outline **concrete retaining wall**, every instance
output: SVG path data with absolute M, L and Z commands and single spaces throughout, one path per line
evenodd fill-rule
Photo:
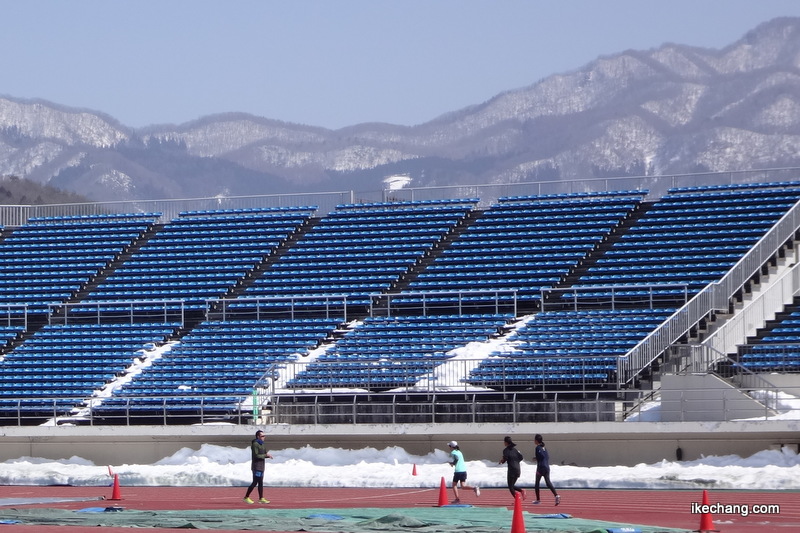
M 554 464 L 573 464 L 581 466 L 629 465 L 675 459 L 678 446 L 682 449 L 684 460 L 693 460 L 705 455 L 736 454 L 745 457 L 759 451 L 785 445 L 797 450 L 800 443 L 800 420 L 741 422 L 620 422 L 513 424 L 306 425 L 282 425 L 264 426 L 271 449 L 296 448 L 306 446 L 350 449 L 402 447 L 412 454 L 424 455 L 436 449 L 445 450 L 448 440 L 456 439 L 471 459 L 498 460 L 503 447 L 503 436 L 511 435 L 527 459 L 533 458 L 533 434 L 543 433 Z M 204 444 L 245 448 L 252 438 L 256 426 L 220 425 L 200 426 L 67 426 L 1 427 L 0 461 L 26 456 L 59 459 L 78 456 L 100 465 L 149 464 L 168 456 L 185 447 L 197 450 Z

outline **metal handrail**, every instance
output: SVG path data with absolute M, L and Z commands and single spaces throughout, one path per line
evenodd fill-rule
M 627 353 L 618 359 L 618 386 L 623 389 L 644 369 L 701 320 L 714 311 L 728 311 L 730 301 L 761 268 L 789 241 L 793 239 L 800 226 L 800 202 L 798 202 L 734 265 L 722 279 L 707 286 L 663 323 L 649 334 Z

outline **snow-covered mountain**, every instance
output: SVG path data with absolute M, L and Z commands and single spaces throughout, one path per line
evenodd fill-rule
M 361 124 L 336 130 L 287 123 L 239 113 L 210 116 L 185 124 L 132 129 L 103 114 L 67 108 L 46 102 L 0 97 L 0 175 L 25 177 L 99 199 L 165 198 L 339 190 L 378 190 L 385 175 L 410 175 L 412 186 L 513 182 L 629 175 L 651 175 L 800 166 L 800 18 L 779 18 L 759 26 L 721 51 L 670 44 L 648 51 L 627 51 L 598 59 L 575 71 L 550 76 L 526 88 L 505 92 L 484 103 L 456 111 L 414 127 L 385 124 Z

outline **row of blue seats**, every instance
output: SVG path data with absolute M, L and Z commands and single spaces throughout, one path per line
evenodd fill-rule
M 634 240 L 657 239 L 661 241 L 683 241 L 687 245 L 693 243 L 707 244 L 713 242 L 718 242 L 721 237 L 732 239 L 736 242 L 741 242 L 746 241 L 750 242 L 755 240 L 764 234 L 764 229 L 755 229 L 733 228 L 729 230 L 723 230 L 719 229 L 703 231 L 650 232 L 632 230 L 621 236 L 621 242 Z
M 759 182 L 755 183 L 728 184 L 702 185 L 676 187 L 668 189 L 668 194 L 679 193 L 716 192 L 721 192 L 731 190 L 775 189 L 778 190 L 785 190 L 797 187 L 800 187 L 800 181 L 793 181 L 787 180 L 785 181 Z
M 452 207 L 432 210 L 430 209 L 380 209 L 370 210 L 366 209 L 358 210 L 338 210 L 331 212 L 322 220 L 326 223 L 334 221 L 348 222 L 367 221 L 397 221 L 426 219 L 433 220 L 454 220 L 462 217 L 472 210 L 472 206 L 466 207 Z
M 36 276 L 28 275 L 22 278 L 19 273 L 15 275 L 0 272 L 0 285 L 7 287 L 22 286 L 17 288 L 23 288 L 28 285 L 45 285 L 56 289 L 60 288 L 73 287 L 87 281 L 87 276 L 64 276 L 56 272 L 51 273 L 47 276 Z
M 78 236 L 73 240 L 66 239 L 63 237 L 50 236 L 34 239 L 6 239 L 0 246 L 0 250 L 6 251 L 21 250 L 50 250 L 55 246 L 62 246 L 67 244 L 75 249 L 95 251 L 97 249 L 116 249 L 130 245 L 133 240 L 130 238 L 114 240 L 106 238 L 101 238 L 93 240 L 88 236 Z
M 100 292 L 129 289 L 136 290 L 160 289 L 171 290 L 176 290 L 198 288 L 217 289 L 230 286 L 232 283 L 230 277 L 204 277 L 183 275 L 168 279 L 161 277 L 161 279 L 149 277 L 138 279 L 125 276 L 118 278 L 109 278 L 93 292 Z
M 139 269 L 134 272 L 127 270 L 115 270 L 114 276 L 107 278 L 104 284 L 111 285 L 118 283 L 137 283 L 141 282 L 145 283 L 152 282 L 156 279 L 175 281 L 207 281 L 211 282 L 218 281 L 235 281 L 239 276 L 235 275 L 239 272 L 244 273 L 241 266 L 237 268 L 232 268 L 229 270 L 219 269 L 207 271 L 203 269 L 200 271 L 192 271 L 188 270 L 180 271 L 169 270 L 165 271 L 155 269 L 151 270 Z
M 196 277 L 206 276 L 211 277 L 243 277 L 249 269 L 240 264 L 197 264 L 193 262 L 179 263 L 140 263 L 136 266 L 130 266 L 116 269 L 113 275 L 128 277 L 162 275 Z
M 415 230 L 418 229 L 437 229 L 445 231 L 451 226 L 459 221 L 460 216 L 430 217 L 421 218 L 417 217 L 403 217 L 399 218 L 385 217 L 371 217 L 367 219 L 361 217 L 347 218 L 341 217 L 326 219 L 317 226 L 314 231 L 349 231 L 357 227 L 367 230 L 377 230 L 382 228 L 405 229 Z
M 222 343 L 218 341 L 183 341 L 180 352 L 173 352 L 167 356 L 168 360 L 179 354 L 182 362 L 194 360 L 195 356 L 187 352 L 206 352 L 197 355 L 198 359 L 210 362 L 214 360 L 231 362 L 235 359 L 240 358 L 242 354 L 249 356 L 252 362 L 277 356 L 290 355 L 298 351 L 306 351 L 318 344 L 309 340 L 305 342 L 299 341 L 292 342 L 284 340 L 277 341 L 252 339 L 254 340 L 230 341 Z M 230 353 L 221 352 L 221 345 Z
M 700 261 L 707 262 L 715 262 L 719 264 L 730 264 L 740 259 L 742 254 L 736 253 L 720 253 L 716 252 L 708 253 L 682 254 L 678 253 L 665 255 L 660 251 L 653 251 L 649 254 L 645 253 L 639 254 L 631 250 L 615 250 L 614 253 L 601 257 L 596 260 L 595 264 L 600 265 L 626 265 L 631 263 L 631 256 L 633 256 L 641 262 L 658 261 L 666 265 L 674 263 L 692 263 Z
M 774 220 L 776 216 L 781 216 L 786 210 L 785 206 L 781 206 L 773 211 L 766 211 L 762 208 L 751 211 L 745 211 L 744 209 L 732 210 L 728 208 L 711 208 L 697 209 L 694 214 L 686 213 L 680 213 L 688 210 L 672 210 L 648 215 L 646 219 L 648 224 L 656 225 L 667 224 L 678 224 L 712 222 L 719 224 L 727 221 L 769 223 Z
M 343 342 L 354 337 L 371 337 L 383 339 L 394 338 L 401 340 L 412 336 L 416 339 L 422 339 L 427 337 L 447 339 L 453 337 L 463 337 L 467 335 L 482 334 L 489 335 L 497 332 L 499 326 L 492 324 L 479 324 L 472 326 L 455 327 L 443 325 L 441 329 L 431 327 L 430 324 L 407 324 L 392 326 L 379 324 L 375 325 L 365 324 L 348 332 L 347 336 L 339 341 Z
M 675 193 L 670 192 L 663 198 L 668 199 L 704 199 L 716 202 L 722 200 L 730 198 L 769 198 L 791 196 L 797 197 L 798 192 L 796 188 L 792 187 L 775 188 L 763 187 L 758 189 L 736 188 L 732 188 L 725 190 L 711 190 Z
M 256 242 L 251 246 L 246 246 L 241 242 L 236 243 L 226 242 L 221 242 L 207 237 L 203 242 L 199 243 L 184 242 L 180 244 L 176 243 L 150 243 L 141 249 L 142 255 L 153 254 L 163 254 L 168 255 L 184 253 L 191 255 L 204 255 L 210 251 L 217 253 L 231 251 L 238 253 L 254 253 L 254 251 L 261 253 L 268 253 L 281 244 L 280 240 L 261 240 Z
M 281 242 L 286 236 L 285 232 L 280 232 L 270 233 L 261 232 L 250 235 L 218 235 L 206 233 L 198 233 L 191 237 L 177 237 L 173 236 L 169 237 L 161 237 L 151 240 L 143 248 L 153 248 L 174 247 L 177 249 L 208 246 L 215 244 L 226 246 L 239 245 L 239 246 L 252 245 L 256 245 L 262 248 Z
M 265 214 L 258 216 L 243 216 L 235 214 L 231 214 L 226 216 L 196 216 L 190 217 L 180 216 L 169 221 L 166 227 L 190 227 L 211 228 L 227 226 L 248 226 L 301 223 L 309 218 L 314 213 L 306 211 L 307 212 L 287 212 L 281 213 Z
M 679 224 L 670 224 L 650 223 L 648 220 L 629 229 L 632 234 L 649 233 L 691 233 L 695 231 L 714 232 L 719 232 L 723 235 L 738 232 L 744 232 L 749 234 L 762 233 L 767 229 L 772 226 L 773 221 L 752 221 L 730 222 L 690 222 Z
M 14 271 L 20 269 L 24 269 L 29 272 L 36 272 L 47 273 L 53 271 L 63 272 L 67 275 L 73 273 L 83 273 L 89 271 L 94 271 L 108 264 L 109 258 L 105 256 L 89 261 L 83 261 L 75 258 L 51 257 L 47 258 L 33 257 L 26 258 L 8 257 L 4 257 L 0 254 L 0 270 L 5 271 Z
M 351 238 L 335 238 L 324 235 L 314 235 L 305 237 L 297 246 L 308 248 L 328 248 L 335 251 L 338 247 L 346 246 L 345 250 L 372 249 L 381 249 L 390 248 L 398 244 L 402 244 L 406 246 L 415 246 L 418 248 L 425 248 L 438 239 L 438 236 L 424 235 L 396 235 L 373 237 L 365 237 L 354 233 Z
M 406 209 L 412 207 L 420 207 L 437 209 L 446 208 L 457 206 L 470 206 L 478 203 L 480 198 L 456 198 L 454 199 L 441 199 L 421 200 L 403 201 L 381 202 L 359 203 L 350 203 L 340 204 L 336 206 L 336 210 L 356 210 L 380 208 L 387 208 Z
M 593 230 L 602 230 L 615 227 L 619 222 L 619 218 L 586 218 L 573 220 L 567 217 L 560 216 L 555 220 L 545 216 L 540 219 L 531 218 L 519 219 L 500 219 L 496 218 L 479 220 L 466 231 L 470 233 L 490 233 L 507 232 L 536 234 L 536 232 L 572 229 L 577 232 L 587 232 Z
M 586 274 L 581 277 L 581 286 L 585 286 L 588 283 L 612 285 L 623 285 L 631 283 L 649 282 L 653 284 L 674 283 L 678 281 L 692 283 L 708 283 L 722 277 L 729 269 L 719 269 L 697 270 L 678 272 L 661 271 L 656 275 L 650 272 L 640 273 L 627 273 L 621 274 L 601 273 L 595 273 L 590 269 Z
M 596 217 L 613 216 L 622 217 L 637 207 L 637 202 L 623 201 L 605 204 L 572 202 L 546 202 L 530 204 L 498 205 L 491 206 L 489 210 L 484 211 L 483 218 L 519 217 L 526 218 L 530 216 L 539 217 L 550 217 L 554 218 L 562 216 L 573 217 L 577 219 L 583 216 L 590 217 Z
M 196 210 L 188 210 L 179 212 L 179 217 L 183 218 L 202 217 L 208 217 L 212 219 L 219 216 L 236 215 L 234 216 L 245 215 L 272 214 L 279 214 L 285 212 L 305 211 L 312 213 L 319 208 L 317 205 L 307 205 L 305 206 L 279 206 L 267 207 L 263 206 L 259 207 L 233 208 Z
M 511 375 L 503 373 L 491 374 L 467 379 L 468 382 L 474 385 L 492 385 L 499 386 L 504 385 L 525 384 L 537 382 L 548 382 L 553 384 L 564 383 L 593 383 L 600 384 L 607 383 L 613 378 L 605 373 L 527 373 L 522 372 Z
M 654 234 L 655 235 L 637 235 L 635 241 L 633 238 L 623 239 L 614 243 L 614 251 L 624 248 L 634 248 L 634 253 L 642 252 L 647 254 L 647 250 L 658 250 L 662 251 L 676 249 L 684 253 L 689 252 L 695 247 L 700 247 L 704 249 L 709 249 L 710 247 L 719 246 L 719 239 L 713 236 L 685 238 L 687 236 Z M 736 239 L 736 242 L 732 242 L 726 249 L 731 250 L 737 249 L 748 250 L 754 239 Z
M 750 197 L 767 198 L 776 196 L 795 195 L 799 193 L 795 187 L 759 187 L 759 189 L 742 187 L 732 187 L 726 190 L 721 189 L 717 190 L 712 190 L 684 192 L 677 193 L 669 192 L 664 198 L 671 199 L 696 198 L 716 200 L 732 197 Z
M 433 265 L 420 275 L 418 279 L 432 280 L 445 279 L 472 278 L 476 276 L 490 278 L 516 278 L 520 283 L 524 283 L 526 278 L 535 278 L 540 279 L 544 277 L 549 278 L 566 274 L 568 269 L 565 265 L 560 268 L 538 268 L 534 266 L 525 269 L 519 264 L 510 263 L 500 264 L 493 263 L 474 265 L 466 265 L 460 269 L 458 264 L 447 263 L 442 265 Z
M 706 213 L 724 217 L 726 212 L 735 213 L 744 213 L 751 212 L 758 216 L 765 213 L 777 214 L 785 210 L 792 205 L 797 198 L 776 198 L 767 199 L 759 198 L 745 199 L 738 198 L 719 201 L 699 200 L 688 201 L 681 199 L 661 199 L 648 214 L 648 216 L 661 216 L 676 213 L 691 212 L 698 213 L 706 206 L 714 210 Z
M 734 263 L 729 261 L 724 262 L 703 260 L 701 261 L 686 261 L 677 263 L 667 262 L 660 264 L 655 264 L 652 262 L 643 262 L 635 261 L 619 262 L 614 266 L 605 266 L 610 263 L 604 263 L 593 266 L 589 269 L 589 273 L 596 275 L 602 274 L 613 275 L 618 275 L 621 270 L 627 272 L 652 272 L 657 278 L 661 273 L 668 274 L 674 271 L 693 272 L 706 272 L 709 270 L 716 272 L 726 272 Z
M 110 259 L 120 252 L 121 248 L 96 249 L 86 250 L 68 247 L 62 244 L 61 246 L 55 246 L 46 250 L 16 250 L 12 247 L 8 249 L 0 248 L 0 254 L 9 254 L 12 263 L 24 258 L 47 260 L 54 254 L 59 256 L 63 259 L 68 258 L 85 261 L 100 259 Z
M 133 240 L 139 237 L 150 228 L 144 225 L 139 227 L 131 228 L 118 227 L 114 226 L 71 229 L 23 227 L 17 229 L 6 237 L 5 242 L 32 242 L 43 241 L 47 242 L 60 239 L 67 241 L 78 241 L 82 239 L 89 241 L 101 241 L 106 240 L 112 242 Z
M 537 208 L 543 206 L 563 206 L 581 208 L 590 208 L 603 209 L 612 208 L 616 206 L 641 203 L 645 197 L 641 195 L 630 195 L 628 196 L 609 197 L 601 199 L 597 198 L 593 199 L 587 198 L 548 198 L 540 197 L 527 200 L 521 200 L 509 202 L 500 201 L 489 206 L 493 210 L 511 210 L 531 208 Z
M 149 395 L 152 396 L 172 396 L 178 393 L 196 396 L 205 396 L 203 403 L 209 405 L 218 402 L 228 403 L 235 400 L 237 394 L 242 401 L 241 396 L 247 396 L 252 389 L 244 386 L 233 384 L 228 385 L 218 386 L 209 385 L 205 386 L 192 387 L 181 391 L 177 390 L 165 390 L 161 387 L 143 387 L 133 391 L 121 391 L 117 393 L 119 397 L 114 399 L 114 397 L 104 400 L 103 407 L 110 407 L 124 405 L 126 397 L 133 397 Z M 208 395 L 234 395 L 234 397 L 226 398 L 209 398 Z M 172 404 L 175 400 L 169 397 L 169 403 Z M 163 403 L 160 399 L 155 403 Z
M 549 199 L 553 198 L 562 199 L 570 199 L 579 198 L 590 199 L 594 201 L 604 201 L 607 199 L 613 200 L 619 197 L 643 197 L 649 192 L 648 189 L 633 189 L 630 190 L 596 191 L 582 192 L 554 193 L 538 195 L 520 195 L 499 197 L 498 202 L 503 203 L 510 203 L 522 201 L 527 201 L 539 199 Z

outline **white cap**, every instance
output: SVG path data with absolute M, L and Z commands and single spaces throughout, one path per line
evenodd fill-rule
M 457 442 L 453 440 L 448 443 L 448 445 L 450 448 L 454 448 L 458 446 L 458 444 Z

